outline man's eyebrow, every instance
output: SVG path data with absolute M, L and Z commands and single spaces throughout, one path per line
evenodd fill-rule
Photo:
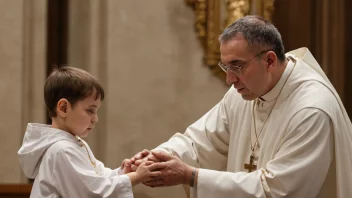
M 97 106 L 95 105 L 89 105 L 89 107 L 92 107 L 97 108 Z
M 236 59 L 229 62 L 230 65 L 235 65 L 240 63 L 244 63 L 244 61 L 238 60 Z

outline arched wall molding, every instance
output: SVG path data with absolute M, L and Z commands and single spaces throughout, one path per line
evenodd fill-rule
M 249 14 L 253 14 L 262 16 L 270 21 L 271 21 L 271 17 L 274 10 L 274 0 L 204 0 L 185 0 L 185 3 L 193 9 L 195 14 L 195 29 L 199 40 L 204 50 L 204 64 L 208 66 L 213 73 L 223 79 L 225 78 L 225 74 L 217 65 L 220 60 L 220 55 L 218 37 L 221 33 L 223 29 L 239 18 Z

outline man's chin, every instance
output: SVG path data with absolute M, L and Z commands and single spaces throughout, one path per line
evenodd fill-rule
M 250 101 L 255 99 L 258 97 L 253 96 L 255 95 L 249 94 L 241 94 L 242 98 L 245 100 Z

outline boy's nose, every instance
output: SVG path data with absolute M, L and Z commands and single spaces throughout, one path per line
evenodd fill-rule
M 98 120 L 98 115 L 96 114 L 94 118 L 92 120 L 92 124 L 96 124 L 97 123 L 99 119 Z

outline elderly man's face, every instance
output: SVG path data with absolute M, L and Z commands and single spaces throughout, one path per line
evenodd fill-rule
M 233 85 L 242 96 L 243 99 L 248 100 L 252 100 L 261 96 L 265 94 L 270 82 L 270 72 L 267 67 L 266 61 L 266 51 L 260 51 L 264 49 L 255 49 L 252 51 L 249 50 L 247 41 L 241 36 L 236 36 L 236 37 L 226 42 L 222 43 L 220 47 L 221 57 L 221 62 L 230 68 L 227 72 L 227 76 L 226 80 L 229 85 L 233 84 Z M 236 67 L 241 69 L 239 74 L 234 72 Z

